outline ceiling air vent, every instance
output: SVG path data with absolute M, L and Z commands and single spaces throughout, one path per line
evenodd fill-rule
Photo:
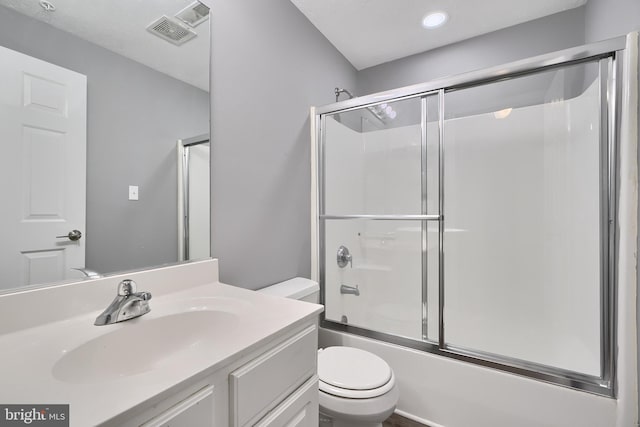
M 209 15 L 209 7 L 203 4 L 199 1 L 194 2 L 176 14 L 175 17 L 190 26 L 195 27 L 203 22 L 208 19 Z
M 162 17 L 148 26 L 147 30 L 163 39 L 176 45 L 180 45 L 197 36 L 197 34 L 190 28 L 166 16 L 162 16 Z

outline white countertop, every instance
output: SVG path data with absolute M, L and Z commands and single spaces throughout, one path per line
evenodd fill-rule
M 151 312 L 139 318 L 111 325 L 94 327 L 93 323 L 100 310 L 0 334 L 0 352 L 2 359 L 0 366 L 0 402 L 4 404 L 70 404 L 70 426 L 84 427 L 100 424 L 137 406 L 164 391 L 194 377 L 208 375 L 267 343 L 283 329 L 292 328 L 316 316 L 322 310 L 321 306 L 267 295 L 215 282 L 186 286 L 182 284 L 171 291 L 170 286 L 150 301 Z M 143 334 L 132 348 L 122 348 L 119 357 L 129 358 L 134 366 L 141 366 L 138 345 L 145 345 L 145 340 L 162 353 L 148 369 L 122 370 L 123 374 L 111 365 L 109 378 L 88 378 L 61 373 L 59 361 L 86 343 L 124 328 L 135 328 L 139 325 L 148 326 L 159 318 L 180 312 L 212 310 L 230 313 L 206 326 L 198 326 L 199 332 L 210 335 L 205 339 L 186 330 L 178 348 L 171 342 L 164 342 L 183 336 L 182 332 L 170 329 L 172 323 L 163 321 L 163 331 L 156 331 L 150 336 Z M 90 356 L 79 361 L 79 369 L 87 369 L 84 363 L 91 364 Z M 145 290 L 143 279 L 137 278 L 139 291 Z M 93 348 L 97 360 L 101 358 L 100 350 Z M 104 300 L 103 304 L 105 308 L 112 300 Z

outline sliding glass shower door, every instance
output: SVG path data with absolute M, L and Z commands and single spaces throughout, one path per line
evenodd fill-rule
M 601 213 L 602 183 L 606 184 L 607 145 L 602 123 L 601 98 L 603 92 L 599 60 L 445 93 L 444 152 L 444 212 L 446 228 L 444 241 L 445 337 L 448 346 L 513 358 L 597 376 L 600 372 L 600 294 L 603 277 L 602 244 L 608 227 L 606 210 Z M 605 80 L 608 60 L 603 62 Z
M 354 99 L 319 114 L 319 271 L 325 309 L 324 325 L 439 354 L 602 394 L 612 394 L 614 334 L 613 309 L 615 250 L 615 57 L 608 52 L 564 63 L 566 57 L 498 73 L 489 77 L 453 80 L 402 89 L 395 99 L 390 93 L 369 96 L 359 106 Z
M 419 340 L 428 339 L 427 294 L 425 278 L 431 267 L 437 270 L 437 257 L 432 266 L 428 265 L 424 245 L 432 244 L 436 249 L 438 240 L 437 227 L 429 236 L 427 218 L 437 219 L 438 203 L 437 171 L 438 139 L 437 114 L 428 128 L 426 117 L 437 113 L 437 94 L 388 103 L 384 103 L 325 116 L 323 120 L 325 143 L 323 149 L 325 171 L 323 207 L 325 282 L 332 285 L 325 287 L 326 318 L 341 323 Z M 428 144 L 424 134 L 429 131 L 436 137 Z M 427 168 L 426 164 L 433 157 L 436 163 Z

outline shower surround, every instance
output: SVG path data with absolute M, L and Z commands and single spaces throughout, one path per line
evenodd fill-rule
M 325 309 L 321 345 L 352 345 L 378 354 L 390 363 L 404 392 L 398 406 L 400 413 L 433 426 L 621 426 L 634 425 L 637 415 L 635 271 L 637 192 L 637 34 L 615 41 L 614 55 L 588 53 L 606 50 L 605 43 L 580 48 L 587 56 L 578 64 L 565 58 L 576 58 L 578 48 L 529 60 L 529 72 L 509 74 L 508 70 L 526 67 L 527 61 L 450 79 L 461 86 L 449 90 L 438 82 L 391 91 L 312 110 L 315 126 L 311 135 L 322 143 L 316 153 L 318 165 L 313 178 L 319 189 L 313 198 L 317 260 L 314 273 L 323 286 Z M 385 102 L 398 112 L 397 120 L 384 122 L 369 114 L 365 107 Z M 353 263 L 341 267 L 335 262 L 338 247 L 348 247 Z M 506 76 L 469 84 L 476 78 L 500 71 Z M 358 288 L 359 295 L 340 293 L 341 284 Z M 587 393 L 553 385 L 559 377 L 559 384 L 592 392 Z M 618 348 L 617 355 L 607 344 L 612 337 Z

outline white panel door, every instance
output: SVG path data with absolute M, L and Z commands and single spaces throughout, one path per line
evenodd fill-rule
M 24 285 L 61 280 L 76 276 L 71 267 L 84 267 L 85 259 L 86 139 L 86 115 L 87 85 L 86 76 L 5 48 L 0 47 L 0 140 L 2 145 L 0 191 L 3 197 L 0 213 L 2 243 L 0 247 L 0 290 Z M 73 230 L 78 230 L 84 235 L 77 241 L 56 237 L 66 235 Z

